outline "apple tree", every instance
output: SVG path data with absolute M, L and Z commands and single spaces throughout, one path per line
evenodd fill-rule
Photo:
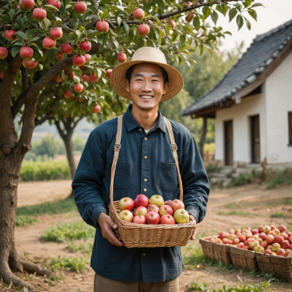
M 14 226 L 17 203 L 17 191 L 20 169 L 25 153 L 30 149 L 32 134 L 37 121 L 41 120 L 50 110 L 57 123 L 65 117 L 62 112 L 70 109 L 67 104 L 68 98 L 84 99 L 83 103 L 76 102 L 72 108 L 75 123 L 79 119 L 78 107 L 85 108 L 83 112 L 86 116 L 88 110 L 116 115 L 125 103 L 109 88 L 108 81 L 112 68 L 119 62 L 123 62 L 132 55 L 135 50 L 142 46 L 160 47 L 168 59 L 178 63 L 184 62 L 191 67 L 195 61 L 190 57 L 190 53 L 196 50 L 202 52 L 205 48 L 211 52 L 216 46 L 216 41 L 229 32 L 216 25 L 219 14 L 226 16 L 231 20 L 235 18 L 239 29 L 244 23 L 250 28 L 249 16 L 256 19 L 257 14 L 254 8 L 261 5 L 253 0 L 198 0 L 191 1 L 153 0 L 140 1 L 136 0 L 87 0 L 83 1 L 71 0 L 18 0 L 2 0 L 0 4 L 0 174 L 0 196 L 2 204 L 0 206 L 0 275 L 4 282 L 26 287 L 31 291 L 35 291 L 34 287 L 14 275 L 13 271 L 26 271 L 48 276 L 50 272 L 20 258 L 15 247 Z M 20 119 L 22 124 L 19 138 L 15 130 L 15 122 Z M 82 71 L 84 67 L 89 79 L 83 77 Z

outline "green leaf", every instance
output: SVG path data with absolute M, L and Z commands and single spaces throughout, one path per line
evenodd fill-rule
M 229 10 L 229 22 L 231 22 L 234 17 L 235 17 L 237 13 L 237 9 L 235 8 L 233 8 Z
M 256 7 L 260 6 L 264 7 L 264 5 L 260 3 L 255 3 L 250 7 Z
M 53 50 L 48 50 L 46 54 L 48 59 L 50 63 L 54 64 L 56 60 L 56 52 Z
M 40 55 L 43 57 L 43 51 L 41 50 L 40 49 L 35 43 L 31 43 L 30 45 L 36 47 Z
M 245 18 L 247 28 L 250 30 L 251 30 L 251 24 L 249 20 Z
M 54 10 L 60 12 L 58 11 L 60 10 L 55 7 L 51 5 L 47 4 L 43 6 L 45 7 L 45 8 Z
M 200 28 L 200 18 L 197 16 L 195 16 L 193 20 L 193 24 L 196 30 L 198 31 Z
M 125 22 L 123 22 L 123 26 L 125 31 L 128 37 L 130 29 L 127 23 Z
M 237 27 L 238 25 L 238 30 L 240 30 L 243 25 L 244 22 L 242 16 L 240 15 L 238 15 L 236 19 Z
M 20 52 L 21 47 L 19 46 L 13 46 L 12 51 L 11 49 L 11 54 L 13 58 Z
M 204 6 L 203 10 L 202 11 L 205 18 L 206 20 L 208 18 L 211 13 L 210 7 L 208 6 Z
M 61 25 L 62 23 L 62 19 L 58 17 L 55 17 L 55 26 Z
M 256 11 L 252 9 L 248 9 L 248 13 L 257 21 L 257 12 Z
M 215 25 L 216 25 L 218 19 L 218 15 L 216 11 L 214 10 L 211 14 L 211 18 Z
M 253 0 L 246 0 L 247 7 L 248 6 L 250 6 Z
M 17 31 L 16 34 L 16 35 L 20 37 L 21 39 L 26 40 L 26 34 L 25 33 L 21 31 Z
M 120 26 L 122 21 L 121 17 L 117 17 L 117 22 L 119 27 Z

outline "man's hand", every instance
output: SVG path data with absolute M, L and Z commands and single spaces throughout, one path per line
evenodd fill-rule
M 105 238 L 111 243 L 117 246 L 119 246 L 121 247 L 125 245 L 120 241 L 117 238 L 113 230 L 117 229 L 117 226 L 113 221 L 107 214 L 103 213 L 101 213 L 98 218 L 98 224 L 100 225 L 103 237 Z
M 196 226 L 190 238 L 190 240 L 194 240 L 197 232 L 197 228 Z M 192 218 L 196 223 L 196 220 L 194 216 L 190 215 L 191 218 L 192 216 Z

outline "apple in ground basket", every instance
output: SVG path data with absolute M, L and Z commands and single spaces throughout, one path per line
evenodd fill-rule
M 174 218 L 170 215 L 166 214 L 167 215 L 163 215 L 160 219 L 160 224 L 168 224 L 172 225 L 176 223 L 175 222 Z
M 169 205 L 170 206 L 172 201 L 170 200 L 166 201 L 165 200 L 164 205 Z
M 180 224 L 189 222 L 189 216 L 188 212 L 184 209 L 180 209 L 176 210 L 173 216 L 176 222 L 176 223 Z
M 159 207 L 159 212 L 160 216 L 166 215 L 167 214 L 172 216 L 173 214 L 174 213 L 172 208 L 170 207 L 172 206 L 167 205 L 163 205 Z
M 164 205 L 164 198 L 163 200 L 162 196 L 158 195 L 154 195 L 150 198 L 149 202 L 150 200 L 150 204 L 153 204 L 159 207 L 163 205 Z
M 119 208 L 121 211 L 126 210 L 132 211 L 134 208 L 134 202 L 131 198 L 127 197 L 123 197 L 125 198 L 120 199 L 119 204 Z
M 124 210 L 119 213 L 119 217 L 120 219 L 128 222 L 132 222 L 133 218 L 133 215 L 131 211 L 128 210 Z
M 134 216 L 133 221 L 133 223 L 140 224 L 146 224 L 146 217 L 142 215 L 138 216 Z
M 149 224 L 153 225 L 157 225 L 159 223 L 160 219 L 160 215 L 158 213 L 151 211 L 147 213 L 145 217 L 146 217 L 146 222 Z
M 153 211 L 158 213 L 159 211 L 159 207 L 153 204 L 149 204 L 147 207 L 147 211 L 148 209 L 147 213 L 148 212 Z M 292 240 L 292 237 L 291 238 Z
M 139 206 L 135 211 L 135 213 L 134 211 L 135 216 L 146 216 L 147 212 L 147 208 L 143 206 Z
M 137 207 L 142 206 L 147 207 L 149 202 L 149 201 L 148 197 L 142 194 L 141 194 L 137 195 L 137 196 L 134 201 L 135 208 L 139 208 Z
M 184 209 L 185 207 L 183 202 L 177 199 L 176 199 L 174 200 L 173 200 L 170 206 L 171 206 L 174 211 L 174 212 L 179 209 Z

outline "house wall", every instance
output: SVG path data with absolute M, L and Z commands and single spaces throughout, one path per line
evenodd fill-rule
M 266 134 L 265 111 L 265 102 L 264 93 L 259 94 L 242 99 L 241 103 L 233 105 L 229 108 L 216 111 L 215 132 L 215 159 L 224 165 L 224 121 L 233 120 L 233 156 L 234 166 L 243 165 L 247 164 L 251 162 L 250 129 L 250 121 L 249 117 L 255 115 L 259 115 L 260 131 L 260 141 L 261 162 L 266 153 Z
M 292 54 L 291 52 L 281 64 L 267 79 L 265 84 L 266 98 L 267 122 L 267 163 L 273 165 L 288 163 L 292 163 L 292 145 L 288 146 L 288 111 L 292 111 Z

